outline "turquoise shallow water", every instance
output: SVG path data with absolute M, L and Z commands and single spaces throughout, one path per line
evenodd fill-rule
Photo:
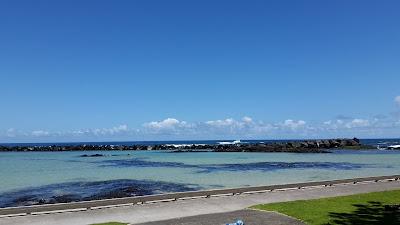
M 0 153 L 0 205 L 6 201 L 10 201 L 9 197 L 20 192 L 27 194 L 31 192 L 37 195 L 42 195 L 41 188 L 57 189 L 55 193 L 64 194 L 74 194 L 72 189 L 64 186 L 52 186 L 50 185 L 71 184 L 77 186 L 76 181 L 87 193 L 94 190 L 84 185 L 91 182 L 102 181 L 134 180 L 136 181 L 165 182 L 169 184 L 183 184 L 186 188 L 201 189 L 206 189 L 278 184 L 300 182 L 386 175 L 400 174 L 400 152 L 390 151 L 338 151 L 327 154 L 268 153 L 215 153 L 211 152 L 191 153 L 173 153 L 158 151 L 110 151 L 104 152 L 98 151 L 86 152 L 12 152 Z M 155 183 L 149 186 L 145 186 L 141 188 L 157 189 L 157 193 L 161 192 L 178 191 L 183 187 L 168 188 Z M 104 157 L 79 157 L 84 154 L 97 154 L 104 154 Z M 118 187 L 118 182 L 112 188 Z M 143 195 L 151 192 L 142 192 Z

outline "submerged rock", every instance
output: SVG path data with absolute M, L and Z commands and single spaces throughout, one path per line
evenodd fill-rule
M 80 155 L 80 157 L 103 157 L 106 155 L 100 154 L 92 154 L 90 155 L 86 154 L 82 154 L 84 155 Z
M 122 179 L 118 180 L 99 181 L 87 182 L 71 182 L 48 185 L 32 188 L 27 188 L 8 192 L 0 193 L 0 207 L 6 207 L 21 206 L 45 204 L 64 203 L 77 201 L 92 200 L 126 197 L 148 195 L 153 194 L 173 192 L 193 191 L 201 189 L 197 185 L 168 182 L 145 180 L 131 180 Z

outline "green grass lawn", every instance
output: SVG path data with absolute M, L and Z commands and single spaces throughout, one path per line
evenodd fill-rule
M 128 225 L 126 223 L 112 222 L 108 222 L 106 223 L 92 224 L 93 225 Z
M 373 193 L 353 195 L 340 197 L 326 198 L 314 200 L 306 200 L 260 205 L 252 207 L 256 209 L 279 212 L 299 219 L 311 225 L 337 225 L 335 224 L 348 225 L 356 224 L 365 225 L 372 224 L 381 225 L 400 224 L 400 212 L 395 204 L 400 204 L 400 190 L 395 191 L 377 192 Z

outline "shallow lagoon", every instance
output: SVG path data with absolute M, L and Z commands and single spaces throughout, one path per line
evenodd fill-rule
M 262 185 L 278 184 L 374 176 L 400 174 L 400 152 L 392 151 L 338 151 L 326 154 L 276 153 L 215 153 L 211 152 L 191 153 L 174 153 L 163 151 L 133 151 L 37 152 L 10 152 L 0 153 L 0 207 L 15 205 L 16 198 L 23 199 L 20 204 L 35 204 L 35 201 L 25 200 L 31 198 L 36 199 L 67 195 L 73 200 L 78 200 L 105 197 L 104 192 L 120 188 L 134 188 L 130 195 L 141 195 L 168 192 Z M 79 157 L 84 154 L 92 155 L 97 153 L 104 154 L 104 157 Z

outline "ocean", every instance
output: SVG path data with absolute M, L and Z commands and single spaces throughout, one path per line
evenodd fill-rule
M 361 177 L 400 174 L 400 151 L 370 149 L 372 150 L 345 151 L 335 150 L 331 153 L 258 153 L 238 152 L 230 153 L 200 152 L 176 153 L 169 151 L 120 151 L 26 152 L 0 152 L 0 207 L 40 204 L 143 195 L 173 192 L 226 188 L 328 180 Z M 112 142 L 100 144 L 126 145 L 137 144 L 213 144 L 220 141 L 170 141 L 168 142 Z M 373 146 L 395 144 L 400 143 L 400 139 L 368 139 L 360 142 Z M 246 140 L 242 142 L 278 142 L 269 140 Z M 104 154 L 100 157 L 81 157 L 85 155 Z M 58 143 L 47 143 L 46 145 L 62 144 Z M 25 145 L 45 145 L 41 143 Z M 74 145 L 79 143 L 68 143 Z

